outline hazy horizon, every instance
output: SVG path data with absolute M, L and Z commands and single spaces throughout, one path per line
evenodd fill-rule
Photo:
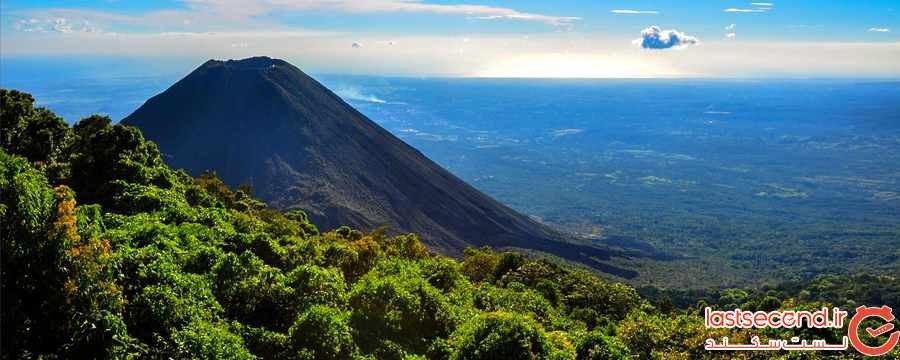
M 128 58 L 170 62 L 186 61 L 195 66 L 208 58 L 233 59 L 262 55 L 285 59 L 311 73 L 393 76 L 537 78 L 715 78 L 900 77 L 900 35 L 896 4 L 888 0 L 849 4 L 838 1 L 793 1 L 789 3 L 731 1 L 727 2 L 705 1 L 687 3 L 638 1 L 593 3 L 557 1 L 465 3 L 410 0 L 323 1 L 303 0 L 278 1 L 258 0 L 233 3 L 228 0 L 178 0 L 147 3 L 95 1 L 78 2 L 13 0 L 0 4 L 0 61 L 18 57 L 54 57 L 78 62 L 90 58 Z

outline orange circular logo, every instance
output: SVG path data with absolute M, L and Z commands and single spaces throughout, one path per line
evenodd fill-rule
M 868 334 L 875 338 L 890 332 L 894 329 L 894 325 L 890 322 L 895 319 L 891 308 L 885 305 L 881 307 L 871 307 L 861 306 L 856 309 L 856 313 L 852 318 L 849 324 L 848 335 L 850 342 L 855 349 L 861 353 L 868 356 L 878 356 L 883 355 L 891 351 L 900 341 L 900 331 L 895 331 L 889 335 L 888 340 L 883 344 L 879 346 L 870 346 L 863 343 L 859 337 L 859 325 L 866 319 L 872 317 L 879 318 L 888 323 L 874 329 L 870 327 L 865 329 Z

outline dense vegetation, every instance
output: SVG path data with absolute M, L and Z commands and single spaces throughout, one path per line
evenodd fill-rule
M 487 249 L 469 249 L 461 261 L 429 253 L 414 234 L 390 236 L 383 230 L 365 233 L 344 227 L 322 234 L 302 211 L 278 212 L 253 199 L 247 186 L 232 191 L 211 172 L 195 178 L 165 165 L 158 149 L 135 128 L 112 124 L 107 117 L 91 116 L 70 127 L 50 111 L 34 107 L 31 95 L 3 89 L 0 164 L 0 222 L 2 230 L 2 358 L 122 358 L 415 359 L 641 359 L 746 358 L 759 354 L 710 353 L 702 350 L 705 338 L 728 335 L 735 341 L 747 341 L 748 332 L 705 329 L 697 306 L 678 310 L 662 301 L 646 302 L 631 286 L 603 281 L 591 273 L 541 259 Z M 731 299 L 748 309 L 819 308 L 825 299 L 796 296 L 778 299 L 775 294 L 761 298 L 718 295 L 719 302 Z M 803 330 L 797 334 L 837 342 L 843 331 Z M 766 330 L 761 335 L 783 338 L 796 335 L 782 330 Z M 784 358 L 811 358 L 822 354 L 781 354 Z

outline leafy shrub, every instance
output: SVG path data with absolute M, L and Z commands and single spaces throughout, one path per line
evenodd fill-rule
M 199 320 L 194 320 L 184 327 L 173 331 L 168 346 L 164 351 L 170 358 L 197 359 L 231 359 L 238 360 L 255 358 L 246 348 L 241 337 L 233 333 L 227 324 L 221 323 L 215 323 Z
M 451 359 L 546 359 L 550 353 L 551 349 L 550 343 L 544 330 L 529 317 L 512 313 L 500 312 L 493 312 L 479 316 L 464 324 L 452 334 L 450 341 L 454 349 Z
M 328 306 L 314 305 L 300 315 L 288 331 L 290 347 L 290 352 L 298 354 L 300 358 L 313 359 L 345 359 L 355 352 L 355 344 L 352 337 L 347 315 L 339 310 Z
M 502 310 L 522 314 L 527 314 L 537 321 L 545 324 L 549 324 L 558 316 L 558 312 L 551 303 L 539 293 L 519 283 L 510 283 L 506 288 L 489 285 L 482 286 L 476 293 L 475 302 L 475 306 L 484 311 L 490 312 Z
M 353 310 L 351 321 L 356 329 L 367 329 L 357 333 L 359 345 L 366 351 L 374 350 L 382 346 L 380 340 L 387 340 L 416 353 L 422 353 L 428 347 L 429 339 L 448 335 L 454 324 L 454 309 L 447 296 L 428 282 L 419 271 L 416 262 L 401 260 L 383 262 L 376 268 L 361 278 L 352 288 L 350 294 L 350 305 Z
M 480 249 L 472 248 L 467 248 L 464 253 L 465 257 L 462 266 L 462 271 L 472 282 L 477 283 L 484 281 L 490 281 L 500 260 L 489 247 L 484 247 Z
M 586 334 L 580 338 L 575 346 L 578 359 L 589 360 L 614 360 L 631 359 L 627 349 L 617 338 L 595 331 Z

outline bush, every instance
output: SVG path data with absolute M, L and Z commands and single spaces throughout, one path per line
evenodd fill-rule
M 450 341 L 454 349 L 451 359 L 521 359 L 525 360 L 538 359 L 546 359 L 550 353 L 551 349 L 547 336 L 541 327 L 527 316 L 512 313 L 500 312 L 493 312 L 479 316 L 464 324 L 452 334 Z
M 495 255 L 489 247 L 484 247 L 480 249 L 472 248 L 467 248 L 464 254 L 465 256 L 462 267 L 462 271 L 472 282 L 477 283 L 484 281 L 490 281 L 499 262 L 499 258 Z
M 484 285 L 476 293 L 475 302 L 475 306 L 484 311 L 491 312 L 500 310 L 529 315 L 534 319 L 544 324 L 550 324 L 559 314 L 555 307 L 539 293 L 519 283 L 511 283 L 505 288 L 489 285 Z
M 346 307 L 347 299 L 347 288 L 344 281 L 342 273 L 334 269 L 327 269 L 312 265 L 301 265 L 287 274 L 287 282 L 294 290 L 297 308 L 307 308 L 314 305 L 325 305 L 337 308 Z
M 169 346 L 166 351 L 169 358 L 194 359 L 231 359 L 238 360 L 255 358 L 246 348 L 241 337 L 231 332 L 226 323 L 213 323 L 196 319 L 183 328 L 173 331 L 169 342 Z
M 249 252 L 245 252 L 238 256 L 232 253 L 226 254 L 214 270 L 217 286 L 215 291 L 216 297 L 222 304 L 228 317 L 250 326 L 258 326 L 277 331 L 284 331 L 290 326 L 299 309 L 296 295 L 293 288 L 288 285 L 288 278 L 277 268 L 267 265 L 255 255 Z
M 300 358 L 311 359 L 348 359 L 355 351 L 355 344 L 352 337 L 346 314 L 334 308 L 320 305 L 316 305 L 311 307 L 302 314 L 298 318 L 290 328 L 288 333 L 290 348 L 290 352 L 298 354 Z
M 579 339 L 575 345 L 577 358 L 581 360 L 618 360 L 631 358 L 627 349 L 617 338 L 595 331 L 586 334 Z
M 428 282 L 422 275 L 416 262 L 400 260 L 382 262 L 374 269 L 363 277 L 353 286 L 350 296 L 350 305 L 353 310 L 352 321 L 354 328 L 366 330 L 357 332 L 359 343 L 363 350 L 369 352 L 381 347 L 380 340 L 388 340 L 414 353 L 423 353 L 429 345 L 429 339 L 447 336 L 455 324 L 455 310 L 447 296 Z

